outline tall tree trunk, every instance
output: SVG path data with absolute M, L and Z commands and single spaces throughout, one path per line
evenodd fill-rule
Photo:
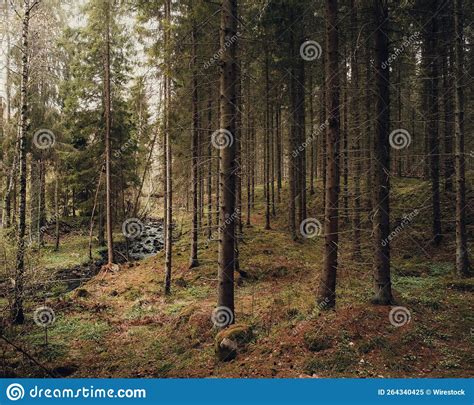
M 220 171 L 221 159 L 219 151 L 217 151 L 216 160 L 216 184 L 215 188 L 216 192 L 216 219 L 215 217 L 216 226 L 219 227 L 220 225 L 220 204 L 221 186 Z M 220 124 L 221 116 L 221 106 L 220 89 L 218 94 L 217 119 L 217 126 L 221 125 Z
M 11 59 L 10 55 L 11 49 L 10 26 L 10 4 L 9 0 L 4 2 L 5 8 L 6 46 L 5 64 L 6 68 L 5 85 L 6 104 L 7 118 L 7 122 L 9 122 L 11 117 L 11 71 L 10 73 L 11 65 Z
M 60 226 L 59 209 L 59 173 L 58 168 L 56 163 L 55 171 L 55 175 L 54 196 L 54 207 L 55 229 L 55 251 L 59 251 L 60 237 Z
M 292 66 L 292 72 L 290 76 L 290 81 L 289 85 L 290 89 L 290 101 L 291 111 L 289 115 L 290 126 L 288 132 L 288 158 L 287 156 L 288 166 L 289 192 L 289 199 L 288 222 L 290 234 L 293 240 L 297 240 L 296 222 L 297 192 L 298 188 L 297 179 L 297 158 L 294 154 L 297 148 L 296 128 L 297 124 L 295 113 L 296 97 L 295 70 Z M 298 57 L 295 50 L 296 46 L 293 32 L 290 33 L 290 58 L 294 59 Z
M 455 61 L 454 65 L 455 73 L 455 168 L 456 190 L 456 270 L 458 275 L 464 277 L 470 275 L 470 266 L 467 245 L 466 218 L 465 174 L 464 123 L 464 104 L 463 77 L 464 55 L 463 0 L 455 0 L 454 14 L 455 34 Z
M 352 142 L 352 154 L 353 166 L 352 170 L 353 174 L 352 181 L 353 190 L 352 194 L 353 206 L 353 220 L 352 224 L 353 228 L 353 254 L 355 259 L 360 259 L 361 255 L 361 237 L 360 233 L 361 223 L 360 212 L 361 208 L 360 199 L 360 181 L 362 168 L 360 158 L 360 139 L 361 129 L 359 101 L 360 87 L 359 76 L 358 29 L 358 5 L 355 0 L 351 0 L 352 49 L 351 68 L 352 99 L 353 121 Z
M 207 238 L 211 240 L 213 231 L 212 228 L 213 221 L 212 218 L 212 161 L 212 144 L 211 140 L 212 132 L 212 91 L 210 87 L 209 89 L 207 109 L 207 133 L 208 137 L 207 142 L 207 156 L 208 160 L 207 187 Z
M 27 164 L 26 166 L 27 155 L 26 146 L 27 136 L 29 129 L 28 92 L 29 70 L 29 28 L 31 8 L 29 0 L 24 0 L 23 6 L 22 33 L 21 81 L 20 94 L 20 126 L 19 149 L 19 204 L 18 227 L 17 246 L 14 290 L 11 311 L 12 322 L 16 324 L 22 324 L 24 320 L 23 302 L 24 296 L 24 278 L 25 264 L 24 260 L 25 250 L 26 212 Z
M 253 163 L 254 159 L 252 158 L 252 154 L 254 150 L 251 145 L 253 133 L 251 114 L 251 97 L 250 80 L 250 76 L 251 75 L 247 74 L 247 99 L 246 106 L 247 118 L 246 141 L 245 145 L 246 155 L 246 168 L 247 190 L 247 212 L 246 225 L 249 226 L 251 225 L 252 192 L 252 177 L 253 169 L 252 171 Z
M 219 241 L 218 301 L 217 306 L 226 308 L 226 312 L 232 314 L 224 326 L 234 322 L 234 262 L 235 254 L 234 250 L 235 228 L 235 205 L 236 173 L 235 175 L 236 139 L 227 146 L 219 150 L 221 160 L 220 175 L 222 186 L 220 191 L 221 195 L 220 217 L 221 217 Z M 237 70 L 236 51 L 237 45 L 235 41 L 226 47 L 227 38 L 236 38 L 237 30 L 237 0 L 222 0 L 220 34 L 220 47 L 222 51 L 220 73 L 220 97 L 221 101 L 220 128 L 229 132 L 234 139 L 236 135 L 236 90 Z
M 401 73 L 403 65 L 401 59 L 397 65 L 397 123 L 397 128 L 402 128 L 402 101 L 401 97 L 402 91 L 402 75 Z M 398 150 L 396 154 L 396 163 L 395 167 L 398 178 L 402 176 L 402 150 Z
M 390 97 L 389 90 L 389 69 L 383 67 L 389 56 L 388 47 L 388 9 L 387 0 L 374 0 L 374 12 L 376 29 L 375 33 L 376 103 L 376 127 L 374 145 L 374 162 L 375 166 L 374 175 L 374 206 L 375 212 L 373 225 L 374 245 L 374 260 L 373 264 L 374 278 L 374 294 L 373 303 L 386 305 L 392 302 L 390 267 L 390 247 L 388 238 L 390 231 L 390 206 L 389 202 L 390 182 L 390 151 L 389 138 L 390 118 L 389 101 Z
M 172 231 L 173 227 L 172 220 L 172 155 L 171 145 L 170 124 L 171 81 L 169 74 L 169 56 L 170 34 L 169 29 L 171 18 L 171 0 L 167 0 L 165 4 L 165 18 L 167 22 L 165 32 L 166 62 L 167 68 L 165 78 L 165 141 L 166 167 L 166 193 L 165 197 L 166 201 L 166 228 L 165 251 L 165 266 L 164 293 L 167 295 L 171 293 L 172 254 Z
M 321 307 L 326 309 L 334 307 L 336 302 L 336 277 L 338 253 L 338 232 L 339 178 L 339 155 L 340 127 L 340 109 L 339 90 L 338 31 L 337 0 L 326 0 L 326 46 L 327 50 L 326 65 L 326 97 L 328 128 L 327 127 L 326 158 L 327 171 L 325 207 L 325 223 L 324 227 L 325 239 L 325 246 L 324 265 L 319 286 L 317 300 Z
M 7 0 L 4 4 L 5 6 L 5 27 L 7 27 L 6 32 L 6 46 L 5 65 L 6 71 L 5 84 L 6 106 L 6 123 L 10 123 L 11 113 L 11 86 L 10 63 L 11 42 L 10 38 L 9 25 L 10 18 L 9 13 L 10 4 Z M 14 176 L 16 172 L 16 168 L 18 156 L 18 140 L 17 140 L 11 169 L 10 174 L 7 178 L 6 190 L 4 198 L 2 222 L 2 227 L 6 228 L 10 228 L 11 212 L 11 195 L 13 188 Z M 3 110 L 2 112 L 2 120 L 3 118 Z
M 270 178 L 271 200 L 271 206 L 272 216 L 274 217 L 276 216 L 275 199 L 275 136 L 274 113 L 274 104 L 271 104 L 270 123 L 271 121 L 270 142 L 269 146 L 270 152 Z
M 270 86 L 269 79 L 269 56 L 267 50 L 265 61 L 265 123 L 264 146 L 264 171 L 265 193 L 265 229 L 267 230 L 271 229 L 270 220 L 270 190 L 269 186 L 270 170 L 270 123 L 271 119 L 270 106 L 270 97 L 269 90 Z
M 234 260 L 234 270 L 242 274 L 240 267 L 239 241 L 242 239 L 243 230 L 242 226 L 241 209 L 242 195 L 241 172 L 241 151 L 242 117 L 241 110 L 242 106 L 241 99 L 242 88 L 241 77 L 241 67 L 238 61 L 239 59 L 238 48 L 236 48 L 235 59 L 237 61 L 236 66 L 236 86 L 235 90 L 236 94 L 235 99 L 235 112 L 236 116 L 235 121 L 235 162 L 234 166 L 235 176 L 235 222 L 234 253 L 235 251 Z
M 305 117 L 305 62 L 303 58 L 299 57 L 296 59 L 297 63 L 297 78 L 296 83 L 297 91 L 296 110 L 298 146 L 306 144 Z M 306 186 L 306 146 L 298 156 L 298 170 L 300 203 L 299 208 L 299 215 L 300 225 L 307 217 L 307 204 L 306 197 L 307 193 Z M 298 45 L 303 42 L 303 33 L 300 31 L 298 41 L 299 41 Z
M 341 156 L 342 169 L 343 191 L 343 222 L 347 224 L 349 215 L 349 197 L 348 180 L 349 176 L 348 159 L 349 141 L 348 118 L 348 93 L 346 51 L 344 47 L 344 56 L 342 74 L 343 111 L 342 130 L 341 132 L 343 148 Z
M 454 117 L 453 112 L 453 85 L 451 79 L 452 77 L 454 56 L 453 49 L 450 44 L 455 33 L 452 33 L 448 39 L 444 41 L 440 49 L 442 56 L 442 76 L 444 127 L 444 180 L 445 190 L 450 192 L 453 191 L 453 176 L 454 172 L 453 151 L 453 138 L 454 128 L 453 121 Z M 444 6 L 447 8 L 446 13 L 443 19 L 443 25 L 448 28 L 449 32 L 455 31 L 451 19 L 452 21 L 452 6 Z
M 433 241 L 436 247 L 442 240 L 441 223 L 440 192 L 439 187 L 439 177 L 440 167 L 438 129 L 438 30 L 437 17 L 439 5 L 438 0 L 432 0 L 430 10 L 435 11 L 435 16 L 429 15 L 429 31 L 427 40 L 428 56 L 428 102 L 428 126 L 430 167 L 431 188 L 432 196 L 432 209 L 433 213 L 432 224 Z
M 191 175 L 192 183 L 192 199 L 193 203 L 192 222 L 192 229 L 191 252 L 189 268 L 193 268 L 199 266 L 198 255 L 198 191 L 199 181 L 198 177 L 199 161 L 199 154 L 198 150 L 199 144 L 198 139 L 199 123 L 198 100 L 198 81 L 196 68 L 197 68 L 196 40 L 197 42 L 195 22 L 193 20 L 192 37 L 192 118 L 192 171 Z
M 277 186 L 277 203 L 281 203 L 282 176 L 282 153 L 283 155 L 282 146 L 281 123 L 281 106 L 279 101 L 277 106 L 276 115 L 276 152 L 277 158 L 276 162 Z
M 43 244 L 43 233 L 44 227 L 46 223 L 46 165 L 42 156 L 39 162 L 40 171 L 39 176 L 39 184 L 38 219 L 38 245 L 40 248 Z
M 367 135 L 366 152 L 365 157 L 366 161 L 365 172 L 367 173 L 365 181 L 366 207 L 367 212 L 372 212 L 374 192 L 372 185 L 374 176 L 374 170 L 372 150 L 373 148 L 372 135 L 372 119 L 373 113 L 372 108 L 372 100 L 373 94 L 371 94 L 371 85 L 372 81 L 371 68 L 371 60 L 370 47 L 365 47 L 365 64 L 366 68 L 365 87 L 365 130 Z
M 311 196 L 315 194 L 314 182 L 315 180 L 315 146 L 316 142 L 312 136 L 311 140 L 310 161 L 310 194 Z M 310 69 L 309 76 L 309 95 L 310 129 L 311 136 L 314 132 L 314 120 L 313 97 L 313 69 Z
M 106 220 L 108 263 L 109 268 L 113 263 L 114 258 L 113 253 L 113 225 L 112 221 L 111 174 L 111 93 L 110 82 L 111 82 L 110 73 L 110 5 L 106 2 L 106 19 L 105 36 L 104 75 L 105 112 L 105 122 L 106 126 L 105 137 L 105 152 L 106 174 Z

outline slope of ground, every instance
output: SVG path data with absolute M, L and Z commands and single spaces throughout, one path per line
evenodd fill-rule
M 315 304 L 315 294 L 323 262 L 324 239 L 320 237 L 292 242 L 286 229 L 286 195 L 277 207 L 278 217 L 272 220 L 272 230 L 264 231 L 260 192 L 250 227 L 245 227 L 243 241 L 240 246 L 241 268 L 249 274 L 247 278 L 236 277 L 236 322 L 251 325 L 254 339 L 230 362 L 217 362 L 214 349 L 215 330 L 210 317 L 216 302 L 217 243 L 201 236 L 200 267 L 188 271 L 189 237 L 186 228 L 174 247 L 173 292 L 168 298 L 163 295 L 163 254 L 139 262 L 121 265 L 119 272 L 100 274 L 75 291 L 48 299 L 45 303 L 54 309 L 57 321 L 48 330 L 48 344 L 44 345 L 46 332 L 34 324 L 30 316 L 27 324 L 9 331 L 9 335 L 34 358 L 58 375 L 77 377 L 451 377 L 474 376 L 472 357 L 473 330 L 472 299 L 474 284 L 472 279 L 459 279 L 453 274 L 454 262 L 453 225 L 450 219 L 453 201 L 449 196 L 443 203 L 445 237 L 439 249 L 430 245 L 429 184 L 415 180 L 404 180 L 394 184 L 392 229 L 400 225 L 400 218 L 416 209 L 419 213 L 401 229 L 392 242 L 393 289 L 398 304 L 408 309 L 411 321 L 397 328 L 388 320 L 391 308 L 369 305 L 372 284 L 370 224 L 368 217 L 363 217 L 364 222 L 362 259 L 354 260 L 351 247 L 352 235 L 348 222 L 342 225 L 336 310 L 322 311 Z M 7 375 L 40 376 L 45 373 L 24 356 L 4 346 L 3 372 Z M 322 221 L 320 184 L 309 210 L 309 215 Z

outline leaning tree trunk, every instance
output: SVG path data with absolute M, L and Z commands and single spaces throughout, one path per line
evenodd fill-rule
M 388 237 L 390 232 L 390 207 L 389 203 L 390 181 L 390 162 L 389 129 L 390 122 L 389 103 L 389 69 L 384 67 L 389 55 L 388 48 L 388 11 L 387 0 L 374 0 L 374 8 L 376 29 L 375 34 L 375 44 L 376 92 L 375 103 L 376 127 L 374 145 L 374 197 L 375 212 L 373 219 L 374 260 L 373 264 L 374 278 L 374 303 L 385 305 L 392 303 L 390 269 L 390 249 Z
M 24 321 L 23 302 L 25 261 L 24 263 L 25 248 L 26 216 L 27 167 L 26 166 L 27 154 L 26 147 L 27 135 L 29 128 L 28 93 L 29 69 L 29 41 L 28 43 L 30 17 L 31 9 L 29 0 L 24 0 L 24 13 L 22 21 L 22 52 L 21 65 L 20 110 L 19 160 L 19 204 L 18 227 L 17 250 L 13 297 L 11 309 L 11 314 L 12 322 L 21 325 Z
M 230 45 L 226 46 L 227 38 L 236 38 L 237 30 L 237 0 L 222 0 L 220 35 L 220 45 L 222 50 L 220 76 L 220 131 L 229 136 L 230 140 L 220 151 L 220 175 L 221 183 L 219 243 L 218 296 L 218 307 L 223 307 L 227 313 L 232 313 L 225 326 L 233 322 L 234 318 L 234 258 L 235 220 L 234 222 L 236 203 L 235 195 L 236 183 L 236 138 L 236 86 L 237 74 L 236 53 L 237 41 L 233 41 Z
M 455 95 L 455 169 L 456 191 L 456 266 L 457 274 L 464 277 L 469 275 L 470 271 L 470 266 L 467 245 L 466 218 L 465 212 L 466 208 L 465 166 L 464 147 L 464 94 L 462 85 L 463 75 L 464 54 L 463 13 L 463 0 L 455 0 L 454 20 L 455 24 Z
M 326 98 L 328 126 L 326 136 L 326 157 L 327 175 L 325 194 L 325 222 L 324 226 L 325 240 L 325 246 L 324 265 L 317 298 L 320 307 L 326 309 L 334 307 L 336 302 L 336 277 L 338 253 L 338 226 L 339 219 L 338 215 L 339 191 L 339 156 L 340 124 L 339 78 L 338 53 L 337 0 L 326 0 L 326 44 L 327 48 L 326 69 Z

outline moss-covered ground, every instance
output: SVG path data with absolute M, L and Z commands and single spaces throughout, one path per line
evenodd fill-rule
M 448 195 L 443 200 L 443 219 L 444 237 L 440 248 L 430 244 L 430 212 L 429 183 L 405 179 L 394 182 L 392 201 L 392 229 L 396 228 L 401 218 L 417 208 L 418 214 L 392 239 L 392 260 L 393 290 L 397 304 L 410 310 L 411 321 L 397 328 L 388 320 L 391 307 L 371 305 L 372 277 L 372 247 L 370 218 L 363 216 L 362 257 L 355 259 L 352 253 L 352 234 L 350 221 L 342 215 L 336 310 L 325 311 L 316 307 L 315 296 L 323 263 L 324 241 L 322 237 L 292 241 L 286 227 L 287 197 L 283 194 L 270 230 L 264 230 L 263 203 L 259 189 L 250 227 L 245 226 L 240 251 L 241 268 L 247 272 L 247 278 L 236 277 L 236 321 L 252 326 L 252 339 L 233 361 L 221 362 L 216 360 L 214 341 L 217 331 L 210 320 L 216 303 L 217 281 L 217 244 L 201 237 L 200 266 L 189 271 L 189 234 L 186 221 L 179 239 L 174 246 L 172 295 L 163 296 L 163 254 L 138 262 L 121 265 L 119 271 L 102 273 L 72 292 L 50 295 L 44 302 L 55 311 L 56 321 L 47 331 L 49 344 L 45 345 L 45 331 L 33 323 L 32 316 L 36 303 L 28 303 L 26 325 L 7 328 L 5 334 L 57 375 L 79 377 L 459 377 L 474 376 L 472 352 L 474 340 L 473 279 L 461 279 L 454 274 L 454 246 L 453 197 Z M 2 344 L 3 357 L 0 372 L 12 376 L 41 376 L 46 374 L 26 357 L 6 344 Z M 76 236 L 58 252 L 50 252 L 45 268 L 80 263 L 87 254 L 87 239 Z M 321 184 L 309 199 L 309 216 L 322 220 Z M 472 237 L 472 217 L 467 226 Z

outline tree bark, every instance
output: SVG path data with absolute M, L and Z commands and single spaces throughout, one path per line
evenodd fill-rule
M 20 125 L 19 148 L 19 207 L 18 224 L 17 247 L 13 297 L 11 309 L 11 318 L 13 323 L 21 325 L 24 321 L 23 301 L 24 287 L 24 277 L 25 265 L 24 261 L 25 249 L 26 215 L 26 208 L 27 156 L 26 145 L 29 128 L 28 84 L 29 80 L 29 28 L 31 9 L 29 0 L 24 0 L 23 7 L 21 50 L 22 50 L 21 65 L 20 108 Z
M 389 68 L 384 68 L 384 64 L 388 59 L 389 55 L 388 46 L 388 9 L 387 0 L 374 0 L 375 32 L 375 61 L 376 77 L 375 81 L 376 89 L 376 127 L 374 145 L 374 199 L 375 211 L 373 224 L 374 246 L 374 260 L 373 264 L 374 278 L 374 292 L 373 303 L 387 305 L 392 302 L 390 267 L 390 247 L 388 238 L 390 231 L 390 206 L 389 202 L 390 182 L 390 155 L 389 136 L 390 118 L 389 101 L 390 97 L 389 88 Z
M 269 90 L 270 86 L 269 79 L 269 56 L 267 50 L 265 61 L 265 123 L 264 146 L 265 153 L 264 154 L 264 171 L 265 193 L 265 229 L 267 230 L 271 229 L 270 220 L 270 189 L 269 185 L 270 179 L 270 123 L 271 118 L 270 107 L 270 97 Z
M 432 196 L 432 209 L 433 213 L 432 224 L 433 241 L 435 246 L 439 245 L 442 239 L 439 177 L 440 167 L 438 129 L 438 39 L 437 41 L 438 31 L 437 15 L 439 5 L 438 0 L 432 0 L 430 10 L 436 11 L 434 16 L 429 15 L 430 22 L 429 25 L 429 31 L 427 40 L 428 56 L 428 75 L 429 79 L 428 84 L 428 126 L 430 167 L 431 188 Z
M 342 139 L 343 149 L 341 154 L 342 174 L 343 185 L 342 189 L 343 201 L 343 223 L 349 223 L 349 189 L 348 185 L 349 173 L 348 161 L 349 141 L 348 118 L 348 92 L 347 73 L 346 50 L 344 47 L 344 56 L 342 72 L 342 88 L 341 90 L 343 94 L 342 129 L 341 133 Z
M 55 175 L 54 196 L 54 207 L 55 229 L 55 251 L 59 250 L 60 236 L 59 229 L 60 231 L 59 224 L 60 226 L 59 209 L 59 178 L 58 180 L 59 175 L 58 170 L 56 165 Z
M 236 186 L 235 162 L 236 152 L 236 138 L 226 147 L 220 149 L 220 177 L 221 185 L 220 190 L 221 196 L 220 217 L 218 289 L 218 307 L 225 307 L 232 315 L 226 326 L 234 321 L 234 265 L 235 253 L 234 249 L 235 229 L 235 223 L 234 219 L 236 202 L 235 196 Z M 220 128 L 229 132 L 232 137 L 236 137 L 236 90 L 237 68 L 236 53 L 237 41 L 230 41 L 231 45 L 225 46 L 229 38 L 236 38 L 237 30 L 237 0 L 222 0 L 220 32 L 220 46 L 222 50 L 220 72 Z
M 165 197 L 166 201 L 166 228 L 165 251 L 165 268 L 164 291 L 165 295 L 169 295 L 171 292 L 172 255 L 172 212 L 173 214 L 172 205 L 172 155 L 170 129 L 170 113 L 171 91 L 171 79 L 169 75 L 169 66 L 167 66 L 165 78 L 165 141 L 166 167 L 166 193 Z M 165 42 L 166 52 L 169 52 L 170 38 L 169 26 L 171 19 L 171 0 L 167 0 L 165 4 L 165 17 L 167 25 L 165 29 Z M 166 53 L 166 65 L 169 65 L 169 55 Z
M 211 140 L 212 132 L 212 91 L 210 87 L 209 90 L 207 108 L 207 132 L 208 136 L 207 143 L 208 141 L 207 152 L 208 163 L 207 184 L 207 238 L 211 240 L 213 231 L 212 228 L 213 221 L 212 218 L 212 144 Z
M 353 121 L 352 144 L 353 175 L 352 179 L 353 193 L 352 191 L 353 211 L 352 221 L 353 231 L 353 255 L 355 259 L 361 259 L 361 235 L 360 231 L 361 225 L 361 219 L 360 215 L 361 207 L 360 201 L 361 197 L 360 192 L 360 181 L 362 168 L 360 158 L 360 148 L 361 128 L 359 102 L 360 87 L 359 76 L 359 68 L 358 29 L 358 5 L 355 0 L 351 0 L 352 51 L 351 66 L 352 98 Z
M 326 156 L 327 176 L 325 194 L 325 222 L 324 226 L 325 240 L 325 246 L 324 265 L 319 286 L 317 300 L 321 308 L 328 309 L 334 307 L 336 303 L 336 278 L 338 253 L 339 197 L 339 151 L 340 131 L 339 66 L 338 55 L 339 49 L 337 5 L 337 0 L 326 0 L 326 46 L 327 50 L 326 65 L 326 97 L 328 128 L 327 127 Z
M 467 245 L 466 218 L 466 200 L 465 171 L 464 106 L 463 74 L 464 58 L 463 0 L 455 0 L 454 14 L 455 34 L 455 121 L 455 168 L 456 190 L 456 271 L 459 276 L 464 277 L 470 275 L 470 266 Z
M 192 118 L 192 170 L 191 174 L 192 184 L 192 200 L 193 204 L 192 221 L 192 229 L 191 252 L 189 268 L 193 268 L 199 266 L 198 255 L 198 192 L 199 180 L 198 176 L 199 162 L 199 154 L 198 150 L 199 144 L 198 139 L 199 123 L 198 100 L 198 86 L 196 54 L 196 34 L 197 36 L 195 24 L 193 20 L 192 37 Z
M 113 263 L 114 259 L 113 246 L 113 225 L 112 220 L 111 173 L 111 107 L 110 68 L 110 7 L 108 3 L 106 3 L 105 51 L 104 60 L 104 76 L 105 112 L 105 122 L 106 126 L 105 137 L 105 152 L 106 174 L 106 225 L 107 241 L 108 263 L 109 268 Z

